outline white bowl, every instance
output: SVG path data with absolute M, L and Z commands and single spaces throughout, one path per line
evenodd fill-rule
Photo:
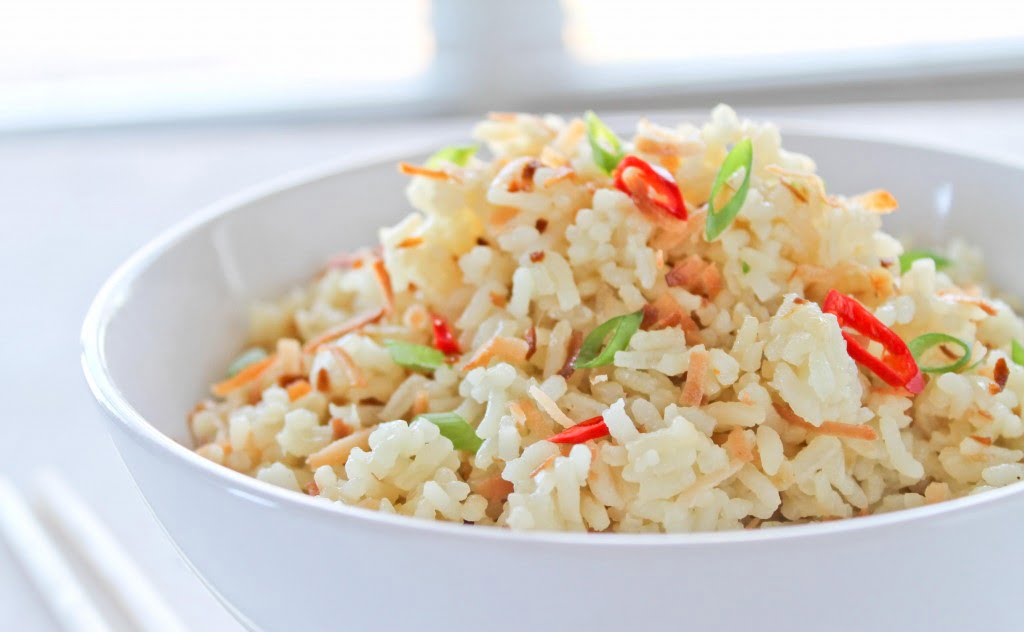
M 243 342 L 247 302 L 277 294 L 310 277 L 330 254 L 376 241 L 376 228 L 397 221 L 408 209 L 395 158 L 295 175 L 206 209 L 144 247 L 111 277 L 94 301 L 83 326 L 83 366 L 92 391 L 111 417 L 113 439 L 147 501 L 184 557 L 244 624 L 261 629 L 732 629 L 1023 628 L 1023 484 L 927 507 L 846 521 L 753 531 L 670 535 L 534 534 L 426 521 L 332 504 L 265 484 L 216 465 L 190 451 L 185 416 Z M 813 155 L 832 190 L 847 194 L 884 186 L 897 195 L 902 211 L 886 219 L 892 233 L 936 245 L 956 235 L 984 248 L 994 281 L 1008 292 L 1023 291 L 1023 167 L 899 144 L 831 137 L 784 128 L 787 147 Z

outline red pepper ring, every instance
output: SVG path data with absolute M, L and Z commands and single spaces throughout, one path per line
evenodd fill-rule
M 920 393 L 925 384 L 917 363 L 904 341 L 856 300 L 831 288 L 826 297 L 822 307 L 824 312 L 835 315 L 841 328 L 850 328 L 865 337 L 881 344 L 884 350 L 883 357 L 879 358 L 873 355 L 850 333 L 842 331 L 847 347 L 847 352 L 852 359 L 868 368 L 885 382 L 894 387 L 903 387 L 912 393 Z
M 578 444 L 609 435 L 609 430 L 604 421 L 603 416 L 599 415 L 584 421 L 566 429 L 560 433 L 546 439 L 550 442 L 561 444 Z
M 643 211 L 649 212 L 656 208 L 680 220 L 687 220 L 688 215 L 685 203 L 677 184 L 665 171 L 654 167 L 637 156 L 627 155 L 621 161 L 612 174 L 616 188 L 630 196 L 637 206 Z M 625 180 L 625 173 L 632 169 L 636 171 L 634 175 L 628 174 Z
M 460 345 L 454 337 L 451 329 L 445 319 L 439 316 L 432 314 L 431 319 L 434 336 L 434 347 L 447 356 L 458 355 L 461 353 Z

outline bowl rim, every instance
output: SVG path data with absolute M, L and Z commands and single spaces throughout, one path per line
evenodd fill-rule
M 178 222 L 132 253 L 105 281 L 89 306 L 81 330 L 81 365 L 88 385 L 97 403 L 112 417 L 115 425 L 154 454 L 169 457 L 177 470 L 194 470 L 235 495 L 284 511 L 296 511 L 328 518 L 353 518 L 368 526 L 379 526 L 440 535 L 493 539 L 512 543 L 615 546 L 695 546 L 753 544 L 893 527 L 910 521 L 935 520 L 947 514 L 978 508 L 1024 494 L 1024 481 L 931 505 L 862 517 L 751 530 L 599 535 L 585 532 L 549 531 L 520 531 L 490 526 L 470 527 L 455 523 L 381 512 L 319 499 L 273 485 L 212 462 L 160 431 L 130 404 L 111 379 L 104 354 L 105 331 L 138 276 L 170 247 L 220 218 L 280 192 L 292 190 L 351 171 L 389 163 L 431 150 L 418 147 L 405 152 L 369 153 L 342 160 L 337 159 L 294 170 L 262 182 L 215 201 Z M 828 131 L 826 125 L 782 118 L 774 120 L 785 134 L 841 141 L 870 143 L 957 157 L 1022 170 L 1023 164 L 1012 159 L 957 151 L 938 145 L 921 144 L 887 138 Z

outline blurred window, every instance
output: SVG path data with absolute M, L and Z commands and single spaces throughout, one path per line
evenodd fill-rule
M 682 95 L 704 91 L 730 98 L 732 90 L 786 93 L 787 87 L 986 73 L 1023 73 L 1023 0 L 954 0 L 929 2 L 794 0 L 705 0 L 25 0 L 0 3 L 0 131 L 185 119 L 322 113 L 338 116 L 471 112 L 585 103 L 596 106 L 633 96 Z
M 889 49 L 899 58 L 925 46 L 977 44 L 992 45 L 1006 39 L 1012 44 L 1017 38 L 1021 54 L 1023 31 L 1022 2 L 1004 0 L 971 0 L 916 2 L 889 0 L 860 0 L 856 2 L 736 0 L 732 2 L 667 2 L 660 0 L 562 0 L 566 15 L 564 39 L 572 56 L 587 64 L 654 61 L 693 60 L 719 61 L 735 58 Z

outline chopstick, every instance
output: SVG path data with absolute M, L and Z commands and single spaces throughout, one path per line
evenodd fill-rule
M 62 628 L 68 631 L 110 631 L 111 627 L 86 594 L 49 535 L 21 497 L 12 483 L 4 477 L 0 477 L 0 532 L 10 545 L 14 556 L 44 600 Z
M 139 568 L 126 553 L 110 531 L 63 479 L 54 470 L 43 470 L 36 476 L 35 483 L 39 505 L 47 517 L 61 533 L 66 541 L 91 570 L 93 574 L 141 631 L 184 631 L 185 627 Z

